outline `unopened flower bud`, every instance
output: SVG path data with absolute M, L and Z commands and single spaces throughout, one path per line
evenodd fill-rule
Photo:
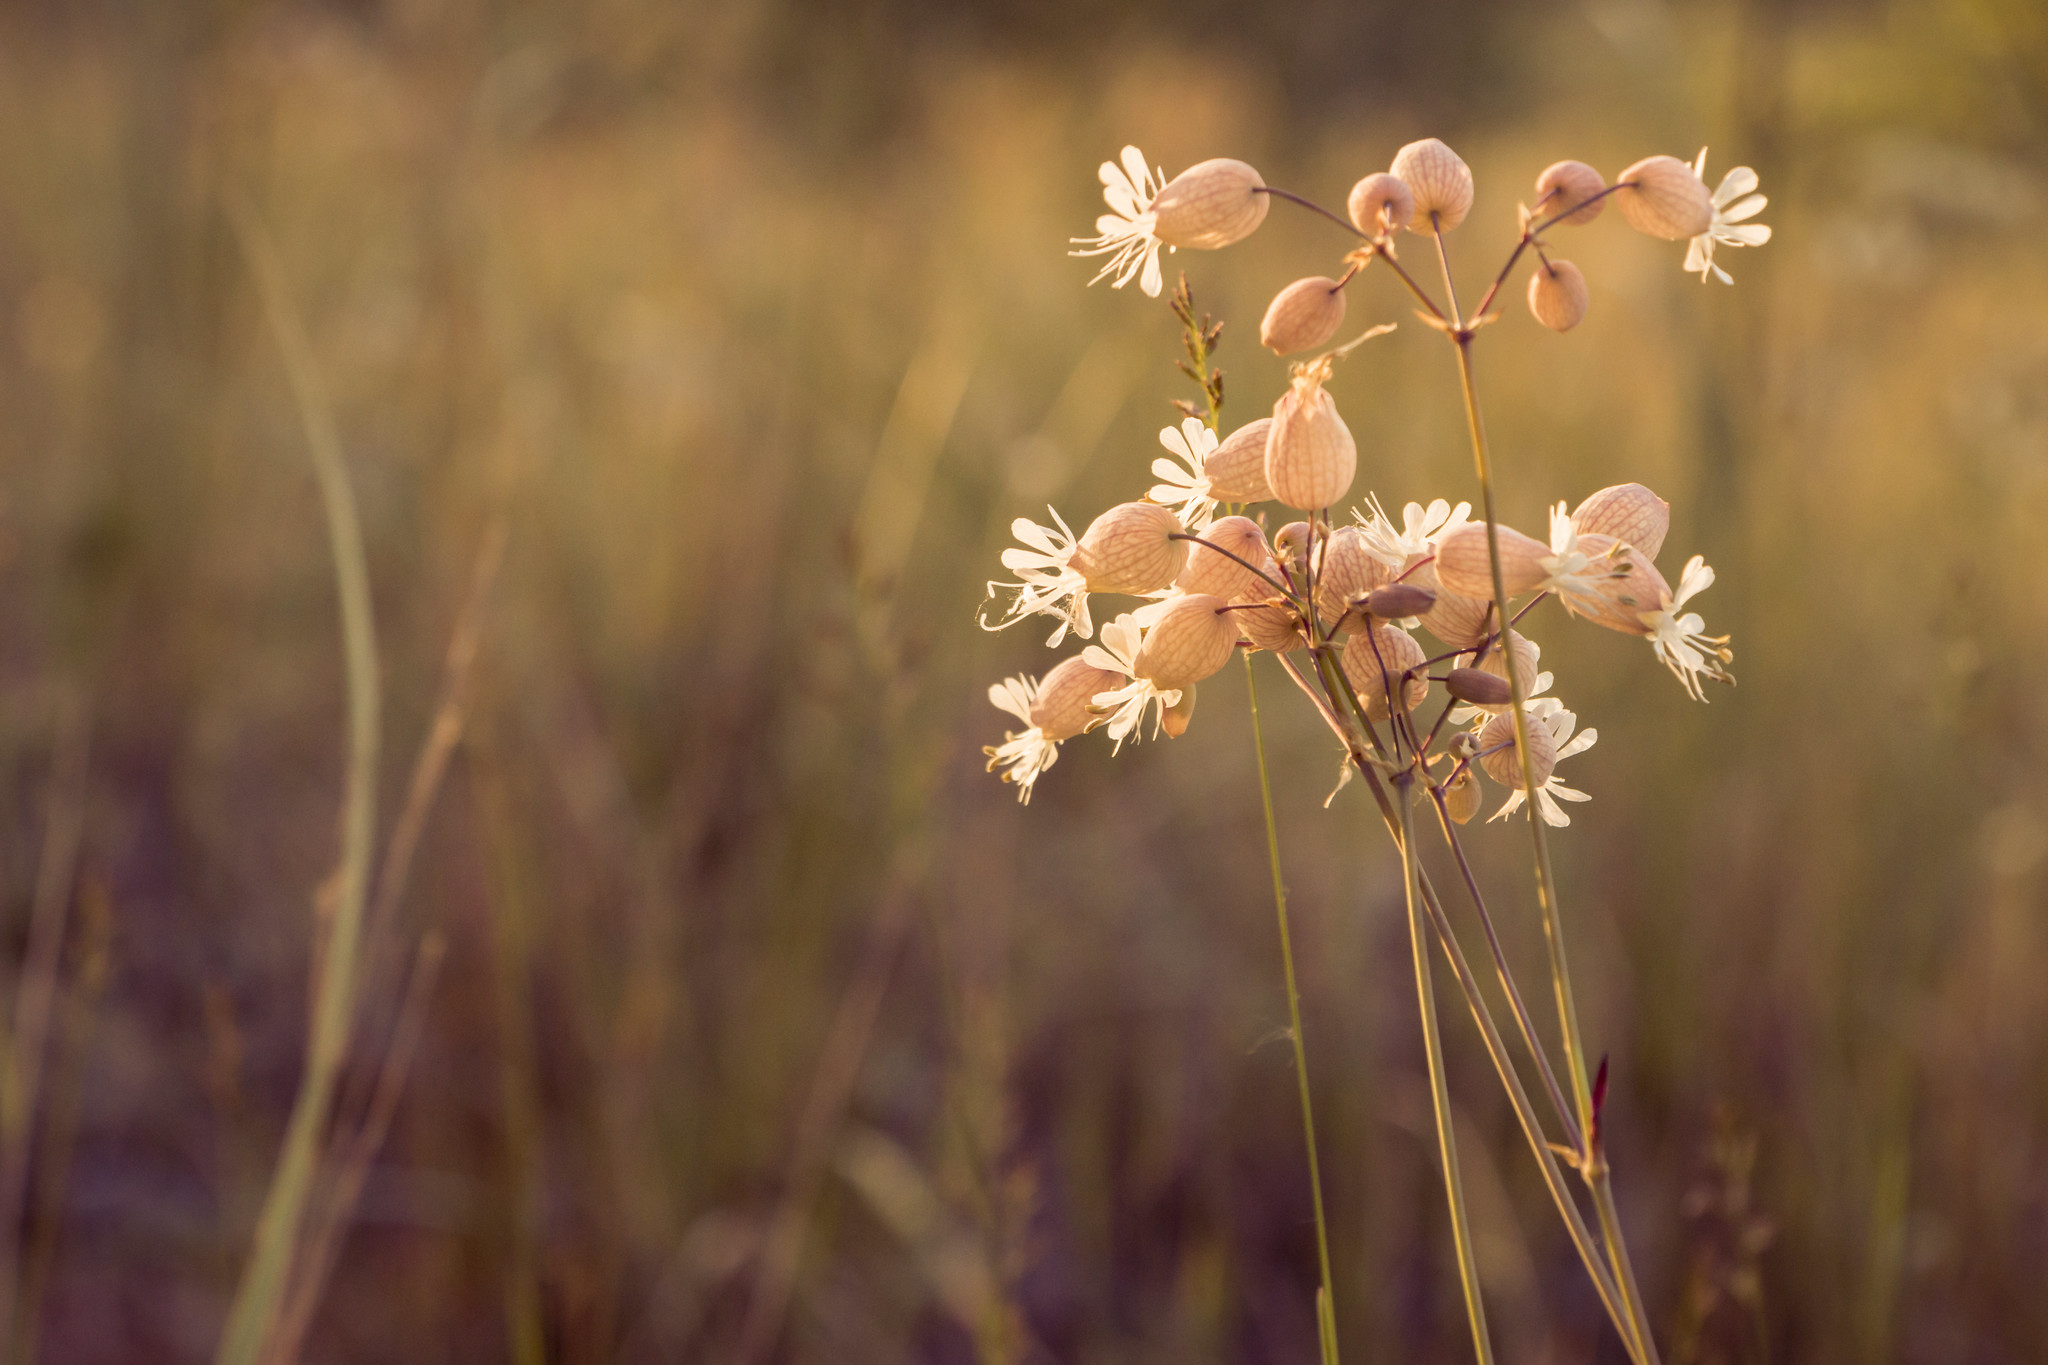
M 1511 700 L 1510 689 L 1506 679 L 1476 667 L 1459 667 L 1451 670 L 1446 680 L 1446 689 L 1452 697 L 1471 704 L 1489 707 L 1507 705 Z
M 1572 515 L 1572 521 L 1583 538 L 1588 533 L 1604 534 L 1626 543 L 1650 560 L 1655 560 L 1669 529 L 1670 505 L 1642 484 L 1630 483 L 1605 488 L 1586 498 Z
M 1420 645 L 1407 633 L 1395 627 L 1383 625 L 1350 638 L 1339 660 L 1369 718 L 1376 722 L 1388 719 L 1390 699 L 1410 712 L 1427 699 L 1430 683 L 1422 668 L 1426 657 Z
M 1229 613 L 1242 635 L 1254 648 L 1277 653 L 1286 653 L 1305 646 L 1306 639 L 1301 616 L 1285 599 L 1272 594 L 1261 584 L 1255 584 L 1253 589 L 1238 598 Z
M 1491 601 L 1493 594 L 1493 581 L 1490 568 L 1487 527 L 1482 521 L 1459 526 L 1440 541 L 1435 568 L 1442 587 L 1457 594 Z M 1506 595 L 1510 597 L 1532 590 L 1549 576 L 1540 561 L 1551 556 L 1550 546 L 1501 524 L 1497 529 L 1500 565 Z
M 1367 598 L 1367 609 L 1373 617 L 1383 620 L 1402 620 L 1412 617 L 1421 617 L 1433 608 L 1438 595 L 1427 587 L 1404 581 L 1374 588 Z
M 1175 583 L 1186 594 L 1207 594 L 1229 600 L 1261 582 L 1251 565 L 1263 566 L 1271 558 L 1262 529 L 1248 518 L 1233 515 L 1215 519 L 1202 534 L 1203 543 L 1191 543 L 1187 566 Z
M 1408 185 L 1395 174 L 1378 172 L 1361 179 L 1351 190 L 1347 206 L 1351 220 L 1360 232 L 1372 237 L 1407 226 L 1414 219 L 1415 199 Z
M 1475 757 L 1479 751 L 1477 737 L 1472 731 L 1459 731 L 1453 735 L 1445 745 L 1445 750 L 1453 760 L 1462 761 Z
M 1707 232 L 1713 221 L 1712 195 L 1690 164 L 1665 154 L 1642 159 L 1625 170 L 1617 183 L 1627 186 L 1613 195 L 1630 226 L 1647 235 L 1668 240 L 1687 239 Z
M 1467 164 L 1439 139 L 1430 138 L 1408 144 L 1398 151 L 1389 170 L 1411 190 L 1415 207 L 1408 225 L 1411 231 L 1427 236 L 1438 230 L 1449 232 L 1461 223 L 1472 206 L 1474 195 L 1473 177 Z
M 1201 162 L 1181 172 L 1161 190 L 1150 206 L 1155 216 L 1154 235 L 1169 246 L 1204 249 L 1222 248 L 1243 239 L 1261 224 L 1271 205 L 1258 172 L 1246 163 L 1225 157 Z
M 1121 674 L 1094 667 L 1077 655 L 1065 659 L 1045 676 L 1030 711 L 1030 723 L 1038 728 L 1048 740 L 1064 740 L 1082 733 L 1102 719 L 1090 709 L 1094 696 L 1122 687 L 1125 680 Z
M 1660 611 L 1671 595 L 1668 583 L 1644 553 L 1602 533 L 1581 533 L 1578 538 L 1579 550 L 1591 556 L 1605 573 L 1595 578 L 1595 596 L 1589 599 L 1579 594 L 1561 595 L 1568 612 L 1610 629 L 1644 637 L 1655 633 L 1654 627 L 1642 618 Z
M 1481 753 L 1478 762 L 1488 775 L 1503 786 L 1518 790 L 1524 788 L 1520 752 L 1515 740 L 1512 709 L 1495 714 L 1479 731 L 1477 740 Z M 1530 716 L 1525 720 L 1534 782 L 1539 788 L 1548 781 L 1557 758 L 1555 741 L 1547 725 L 1538 717 Z
M 1284 355 L 1321 346 L 1335 334 L 1342 322 L 1346 307 L 1345 293 L 1337 282 L 1326 277 L 1307 277 L 1288 285 L 1273 298 L 1261 324 L 1261 343 L 1278 354 Z
M 1172 706 L 1163 708 L 1160 722 L 1162 730 L 1169 738 L 1177 738 L 1184 734 L 1191 721 L 1196 699 L 1196 687 L 1192 683 L 1180 690 L 1180 699 Z
M 1321 543 L 1316 571 L 1316 608 L 1324 629 L 1339 623 L 1348 634 L 1364 630 L 1366 622 L 1360 613 L 1351 604 L 1387 580 L 1389 568 L 1371 552 L 1370 544 L 1361 526 L 1343 526 L 1332 531 Z
M 1182 525 L 1172 509 L 1153 503 L 1122 503 L 1097 517 L 1084 533 L 1070 562 L 1085 578 L 1091 592 L 1147 594 L 1169 587 L 1185 567 L 1189 543 L 1171 537 L 1182 533 Z
M 1536 187 L 1539 203 L 1535 211 L 1541 218 L 1554 220 L 1557 225 L 1582 226 L 1594 220 L 1605 207 L 1606 199 L 1601 196 L 1607 185 L 1600 173 L 1590 165 L 1576 160 L 1562 160 L 1550 166 L 1537 178 Z
M 1289 506 L 1305 510 L 1327 508 L 1340 502 L 1349 490 L 1356 470 L 1355 440 L 1322 385 L 1329 376 L 1329 363 L 1326 359 L 1296 367 L 1291 388 L 1276 402 L 1266 450 L 1265 465 L 1266 480 L 1276 499 Z
M 1203 594 L 1174 598 L 1145 634 L 1133 660 L 1134 673 L 1161 691 L 1184 689 L 1214 674 L 1229 661 L 1238 637 L 1238 627 L 1222 599 Z
M 1246 503 L 1269 501 L 1273 495 L 1265 476 L 1265 456 L 1272 420 L 1266 416 L 1239 428 L 1224 439 L 1208 457 L 1204 469 L 1213 496 L 1221 502 Z
M 1570 330 L 1584 318 L 1588 304 L 1588 288 L 1582 272 L 1571 262 L 1559 259 L 1540 263 L 1530 277 L 1528 301 L 1531 312 L 1542 325 L 1560 333 Z
M 1477 777 L 1468 767 L 1442 789 L 1445 811 L 1453 822 L 1462 825 L 1469 823 L 1480 811 L 1483 795 Z

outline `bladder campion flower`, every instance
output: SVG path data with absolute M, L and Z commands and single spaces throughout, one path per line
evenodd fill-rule
M 1294 367 L 1292 385 L 1275 404 L 1265 457 L 1266 480 L 1276 500 L 1306 512 L 1339 504 L 1351 486 L 1356 468 L 1356 445 L 1332 398 L 1322 387 L 1331 375 L 1332 357 L 1325 355 Z
M 1337 281 L 1320 275 L 1294 281 L 1274 296 L 1261 323 L 1261 344 L 1281 355 L 1312 349 L 1329 341 L 1341 325 L 1346 311 L 1344 291 Z
M 1553 164 L 1541 173 L 1535 185 L 1538 201 L 1536 214 L 1561 226 L 1581 226 L 1595 220 L 1604 209 L 1606 184 L 1599 172 L 1588 164 L 1574 160 L 1564 160 Z
M 1699 272 L 1703 283 L 1711 275 L 1732 286 L 1733 278 L 1713 262 L 1717 243 L 1734 248 L 1761 245 L 1770 240 L 1771 232 L 1769 225 L 1745 223 L 1768 204 L 1767 196 L 1755 193 L 1760 179 L 1751 167 L 1742 166 L 1731 169 L 1711 196 L 1712 217 L 1708 228 L 1690 239 L 1684 270 Z M 1692 170 L 1704 182 L 1707 149 L 1703 147 Z
M 1532 702 L 1526 713 L 1532 758 L 1548 758 L 1534 765 L 1538 781 L 1536 792 L 1537 806 L 1545 823 L 1554 827 L 1567 827 L 1571 820 L 1557 801 L 1583 802 L 1592 799 L 1588 794 L 1563 785 L 1554 774 L 1555 764 L 1595 745 L 1599 733 L 1591 727 L 1574 735 L 1576 715 L 1553 702 L 1549 706 Z M 1505 710 L 1481 727 L 1479 741 L 1482 751 L 1504 741 L 1508 747 L 1480 759 L 1488 774 L 1513 789 L 1500 809 L 1489 820 L 1501 819 L 1519 809 L 1524 799 L 1519 759 L 1515 752 L 1512 717 Z
M 1059 743 L 1083 733 L 1102 720 L 1090 709 L 1093 696 L 1122 682 L 1121 675 L 1096 668 L 1077 655 L 1061 662 L 1040 681 L 1019 674 L 991 687 L 988 696 L 993 705 L 1017 717 L 1028 728 L 1019 732 L 1006 732 L 1004 744 L 984 747 L 989 772 L 1004 766 L 1003 781 L 1017 785 L 1019 801 L 1028 805 L 1037 777 L 1057 761 Z
M 1710 230 L 1714 208 L 1708 191 L 1691 164 L 1667 155 L 1656 155 L 1641 160 L 1623 171 L 1618 183 L 1624 187 L 1615 194 L 1622 213 L 1631 226 L 1644 234 L 1668 240 L 1686 239 Z
M 1436 231 L 1448 232 L 1461 224 L 1474 202 L 1474 182 L 1469 166 L 1439 139 L 1429 138 L 1406 144 L 1397 153 L 1389 170 L 1412 191 L 1414 209 L 1407 225 L 1412 232 L 1427 236 Z
M 1222 158 L 1201 162 L 1167 182 L 1135 146 L 1126 146 L 1119 162 L 1104 162 L 1098 170 L 1110 213 L 1097 217 L 1097 237 L 1071 239 L 1080 249 L 1069 254 L 1080 256 L 1109 255 L 1109 260 L 1089 283 L 1113 276 L 1112 287 L 1120 288 L 1136 276 L 1145 294 L 1156 298 L 1164 288 L 1158 257 L 1161 247 L 1219 248 L 1241 240 L 1261 224 L 1270 204 L 1257 171 L 1243 162 Z

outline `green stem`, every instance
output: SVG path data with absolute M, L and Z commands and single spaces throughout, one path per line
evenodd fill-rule
M 1457 1153 L 1452 1114 L 1444 1070 L 1429 958 L 1418 889 L 1417 867 L 1412 844 L 1412 821 L 1407 774 L 1394 783 L 1393 800 L 1399 819 L 1404 888 L 1434 1112 L 1463 1293 L 1479 1365 L 1492 1365 L 1493 1359 Z
M 1579 1156 L 1580 1170 L 1593 1190 L 1606 1245 L 1640 1355 L 1652 1365 L 1658 1362 L 1657 1352 L 1614 1211 L 1606 1164 L 1597 1140 L 1587 1064 L 1563 940 L 1553 869 L 1538 800 L 1528 728 L 1525 685 L 1504 631 L 1501 652 L 1511 692 L 1511 715 L 1535 853 L 1538 899 L 1580 1131 L 1586 1138 Z M 1463 397 L 1474 454 L 1488 541 L 1490 574 L 1497 620 L 1511 620 L 1499 551 L 1499 529 L 1488 448 L 1477 398 L 1471 353 L 1471 332 L 1462 329 L 1454 335 Z
M 251 209 L 239 200 L 230 200 L 227 212 L 251 268 L 266 317 L 281 353 L 309 449 L 325 513 L 339 598 L 348 694 L 348 740 L 341 853 L 332 910 L 320 954 L 306 1063 L 275 1170 L 256 1226 L 254 1242 L 216 1354 L 217 1365 L 254 1365 L 276 1318 L 297 1243 L 353 1018 L 360 941 L 375 833 L 380 704 L 377 651 L 366 557 L 361 527 L 328 397 L 269 239 Z
M 1334 1315 L 1333 1288 L 1328 1238 L 1297 985 L 1283 876 L 1254 676 L 1249 653 L 1244 658 L 1275 905 L 1290 1018 L 1290 1029 L 1307 1152 L 1321 1281 L 1317 1303 L 1318 1331 L 1324 1365 L 1337 1365 L 1338 1357 Z

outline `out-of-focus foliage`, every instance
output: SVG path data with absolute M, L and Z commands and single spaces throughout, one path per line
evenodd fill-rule
M 1499 263 L 1537 171 L 1567 155 L 1613 170 L 1653 150 L 1759 168 L 1775 241 L 1728 258 L 1733 290 L 1681 275 L 1680 251 L 1604 222 L 1558 238 L 1592 283 L 1588 321 L 1560 339 L 1512 308 L 1479 351 L 1509 521 L 1539 531 L 1543 503 L 1638 478 L 1673 500 L 1672 562 L 1701 550 L 1722 574 L 1700 609 L 1736 637 L 1741 688 L 1692 706 L 1636 642 L 1533 616 L 1559 689 L 1603 739 L 1570 773 L 1595 799 L 1557 841 L 1589 1046 L 1613 1058 L 1608 1139 L 1654 1317 L 1685 1360 L 2036 1361 L 2048 1353 L 2048 924 L 2048 535 L 2048 20 L 2031 0 L 1865 4 L 1306 5 L 574 4 L 16 6 L 0 23 L 0 878 L 10 945 L 24 934 L 51 815 L 53 754 L 89 739 L 69 983 L 105 937 L 105 993 L 63 1013 L 25 1241 L 45 1360 L 205 1360 L 213 1348 L 300 1066 L 316 888 L 335 856 L 343 691 L 324 528 L 289 393 L 219 206 L 241 193 L 270 226 L 318 349 L 366 516 L 387 691 L 386 807 L 396 808 L 475 551 L 495 513 L 512 527 L 470 727 L 403 916 L 451 941 L 422 1056 L 310 1345 L 310 1359 L 719 1360 L 743 1332 L 764 1230 L 786 1209 L 805 1232 L 776 1349 L 788 1361 L 1309 1359 L 1313 1250 L 1241 676 L 1218 676 L 1186 738 L 1124 750 L 1073 742 L 1026 810 L 981 769 L 989 681 L 1051 662 L 1033 628 L 986 636 L 973 616 L 1011 519 L 1052 500 L 1073 520 L 1140 491 L 1179 380 L 1165 305 L 1097 288 L 1063 250 L 1097 213 L 1093 167 L 1130 140 L 1167 168 L 1228 154 L 1327 204 L 1413 136 L 1443 136 L 1474 166 L 1480 199 L 1452 254 L 1473 286 Z M 1271 672 L 1263 676 L 1332 1211 L 1340 1335 L 1359 1360 L 1464 1358 L 1399 909 L 1400 881 L 1356 787 L 1323 811 L 1336 753 Z M 1465 1018 L 1446 1016 L 1482 1268 L 1508 1358 L 1592 1359 L 1598 1318 Z M 1361 482 L 1390 502 L 1473 491 L 1451 360 L 1386 279 L 1367 277 L 1351 321 L 1402 320 L 1333 381 L 1361 447 Z M 1250 420 L 1285 382 L 1252 333 L 1273 290 L 1336 263 L 1334 228 L 1281 206 L 1243 247 L 1169 257 L 1227 330 L 1228 418 Z M 1481 875 L 1529 906 L 1525 839 L 1494 826 Z M 859 1062 L 843 1109 L 817 1077 L 833 1042 Z M 1541 957 L 1532 911 L 1508 915 L 1511 952 Z

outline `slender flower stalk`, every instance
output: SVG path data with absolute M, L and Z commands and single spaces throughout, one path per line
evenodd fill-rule
M 1404 889 L 1434 1114 L 1463 1293 L 1479 1365 L 1492 1365 L 1493 1357 L 1457 1152 L 1454 1125 L 1443 1064 L 1430 963 L 1421 910 L 1408 776 L 1404 775 L 1394 783 L 1394 804 L 1399 816 Z
M 1312 1103 L 1284 883 L 1255 680 L 1249 653 L 1244 658 L 1250 713 L 1259 774 L 1260 790 L 1289 1013 L 1289 1025 L 1304 1128 L 1321 1280 L 1318 1302 L 1318 1336 L 1324 1365 L 1339 1365 L 1334 1322 L 1334 1291 Z

